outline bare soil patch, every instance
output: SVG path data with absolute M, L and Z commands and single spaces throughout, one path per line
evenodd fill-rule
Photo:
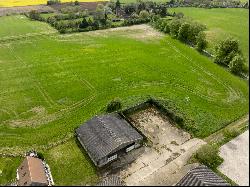
M 137 25 L 121 27 L 108 29 L 102 30 L 92 31 L 84 33 L 90 36 L 98 36 L 107 37 L 111 35 L 109 34 L 119 34 L 119 36 L 122 36 L 135 39 L 144 41 L 149 40 L 153 40 L 160 39 L 165 36 L 161 33 L 157 31 L 150 26 L 145 24 L 140 24 L 142 25 Z
M 104 5 L 109 1 L 98 1 L 96 2 L 79 2 L 79 5 L 81 10 L 85 10 L 86 9 L 90 11 L 94 11 L 96 8 L 98 4 L 104 4 Z M 49 6 L 58 11 L 61 10 L 61 9 L 66 7 L 72 5 L 72 2 L 67 2 L 69 3 L 63 3 L 51 5 Z
M 52 7 L 44 5 L 32 5 L 34 6 L 30 6 L 14 7 L 0 7 L 0 16 L 3 16 L 15 14 L 20 14 L 30 12 L 31 10 L 35 10 L 41 13 L 48 13 L 55 12 L 55 11 Z

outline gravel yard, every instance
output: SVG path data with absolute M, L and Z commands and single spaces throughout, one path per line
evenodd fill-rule
M 145 152 L 141 155 L 132 163 L 125 169 L 121 171 L 120 176 L 124 182 L 128 185 L 173 185 L 179 181 L 181 177 L 185 174 L 183 171 L 187 161 L 190 157 L 194 151 L 195 151 L 206 142 L 196 138 L 191 138 L 190 134 L 176 127 L 155 108 L 150 106 L 150 108 L 137 112 L 131 116 L 133 123 L 147 138 L 151 140 L 152 146 L 145 147 Z

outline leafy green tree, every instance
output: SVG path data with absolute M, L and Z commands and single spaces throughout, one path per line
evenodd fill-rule
M 89 25 L 88 20 L 87 22 L 86 18 L 83 18 L 82 22 L 80 23 L 79 28 L 87 28 Z
M 188 33 L 189 33 L 188 38 L 188 42 L 194 45 L 196 45 L 196 41 L 197 41 L 196 39 L 198 35 L 200 32 L 205 30 L 206 28 L 206 26 L 202 24 L 195 22 L 191 22 L 191 24 L 190 29 Z
M 178 33 L 178 37 L 176 38 L 183 42 L 188 42 L 188 37 L 190 34 L 189 35 L 191 25 L 190 23 L 184 22 L 180 27 Z
M 74 3 L 75 7 L 76 6 L 80 5 L 79 1 L 76 0 Z
M 36 20 L 40 20 L 38 21 L 42 20 L 41 15 L 40 17 L 40 13 L 39 13 L 35 10 L 31 10 L 29 13 L 30 20 L 31 19 Z
M 237 54 L 241 54 L 240 47 L 239 49 L 239 44 L 238 40 L 235 39 L 231 37 L 228 38 L 220 42 L 215 48 L 215 57 L 214 62 L 218 64 L 225 65 L 223 66 L 228 66 L 229 64 L 232 60 Z
M 229 68 L 230 72 L 235 73 L 233 74 L 239 75 L 243 72 L 245 63 L 243 57 L 241 55 L 237 54 L 237 55 L 233 57 L 234 58 L 230 61 L 229 66 Z
M 136 12 L 136 10 L 137 8 L 135 3 L 131 3 L 129 4 L 125 4 L 124 6 L 124 10 L 127 15 L 131 15 L 132 13 Z
M 115 4 L 115 12 L 117 16 L 119 16 L 119 12 L 121 8 L 121 4 L 119 0 L 117 0 Z
M 200 32 L 199 33 L 196 39 L 196 49 L 200 52 L 202 52 L 207 46 L 208 42 L 206 40 L 206 36 L 204 32 L 202 31 Z
M 62 1 L 58 0 L 48 0 L 47 2 L 47 6 L 48 5 L 58 4 Z
M 170 31 L 170 35 L 173 37 L 177 37 L 178 36 L 179 28 L 180 28 L 183 21 L 180 19 L 174 19 L 170 22 L 169 27 Z
M 163 32 L 166 33 L 170 33 L 169 21 L 165 20 L 162 22 Z

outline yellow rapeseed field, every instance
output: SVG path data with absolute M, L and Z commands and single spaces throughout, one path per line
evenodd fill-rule
M 46 4 L 47 2 L 47 0 L 0 0 L 0 7 L 9 7 L 20 6 L 35 5 Z M 107 1 L 105 0 L 77 0 L 80 2 L 90 2 L 103 1 Z M 76 0 L 61 0 L 61 2 L 69 2 L 73 1 L 73 2 Z

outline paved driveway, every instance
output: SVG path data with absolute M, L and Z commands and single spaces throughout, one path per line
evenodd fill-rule
M 220 150 L 220 156 L 225 160 L 219 168 L 220 171 L 231 179 L 235 182 L 241 186 L 248 186 L 249 184 L 249 130 L 248 130 L 242 134 L 229 142 L 221 147 Z

